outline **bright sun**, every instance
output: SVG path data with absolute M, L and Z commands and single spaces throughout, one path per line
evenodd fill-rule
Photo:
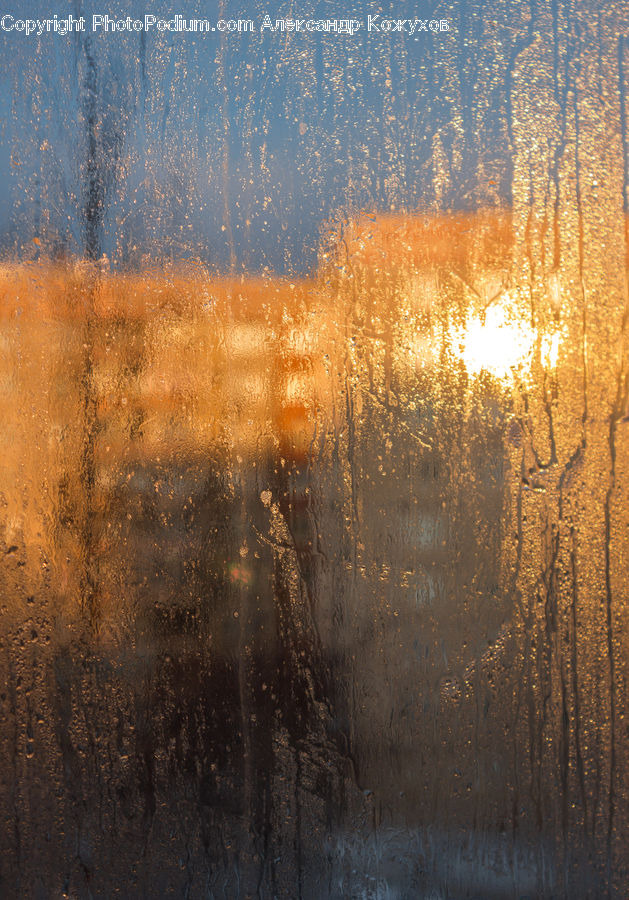
M 483 370 L 499 378 L 504 378 L 510 375 L 514 369 L 524 364 L 530 358 L 534 344 L 534 335 L 521 319 L 500 304 L 487 309 L 484 319 L 475 314 L 469 317 L 464 327 L 452 329 L 452 346 L 454 351 L 463 361 L 469 373 L 477 375 Z

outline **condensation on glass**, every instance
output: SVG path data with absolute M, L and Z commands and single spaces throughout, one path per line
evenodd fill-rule
M 625 898 L 629 890 L 629 748 L 628 739 L 629 381 L 627 329 L 627 14 L 621 4 L 466 3 L 438 8 L 448 33 L 320 33 L 45 35 L 2 34 L 1 129 L 0 418 L 2 424 L 0 614 L 0 893 L 5 897 L 374 898 Z M 255 4 L 221 6 L 215 18 L 290 15 Z M 340 10 L 323 2 L 299 14 L 336 18 Z M 411 15 L 432 19 L 433 7 L 422 3 Z M 379 12 L 358 4 L 357 20 Z

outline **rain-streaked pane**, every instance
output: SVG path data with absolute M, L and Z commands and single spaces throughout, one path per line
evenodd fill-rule
M 202 12 L 192 3 L 73 4 L 72 20 L 38 1 L 1 19 L 0 390 L 3 465 L 0 470 L 0 896 L 10 898 L 427 898 L 625 898 L 629 892 L 628 563 L 629 559 L 628 124 L 628 9 L 620 3 L 427 2 L 390 9 L 359 2 L 350 11 L 324 0 L 302 5 L 222 2 Z

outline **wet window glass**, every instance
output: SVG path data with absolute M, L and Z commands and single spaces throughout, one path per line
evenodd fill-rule
M 0 895 L 9 898 L 428 898 L 624 898 L 629 894 L 628 566 L 629 556 L 628 130 L 629 53 L 627 5 L 509 0 L 376 4 L 221 2 L 73 4 L 71 13 L 38 1 L 0 17 L 0 164 L 0 427 Z

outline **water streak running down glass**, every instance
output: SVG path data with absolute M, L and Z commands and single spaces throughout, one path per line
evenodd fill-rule
M 629 890 L 628 646 L 629 456 L 627 18 L 623 5 L 466 2 L 399 10 L 394 18 L 448 19 L 449 31 L 417 35 L 260 32 L 261 19 L 291 16 L 289 8 L 220 3 L 215 18 L 253 18 L 259 28 L 249 34 L 2 35 L 0 158 L 7 176 L 0 191 L 0 412 L 3 466 L 0 470 L 0 813 L 0 896 L 32 898 L 484 898 L 625 898 Z M 312 2 L 299 15 L 333 20 L 338 7 Z M 155 3 L 154 15 L 199 14 Z M 355 19 L 388 12 L 358 3 Z M 114 4 L 112 17 L 147 12 Z M 103 13 L 83 2 L 73 14 Z

